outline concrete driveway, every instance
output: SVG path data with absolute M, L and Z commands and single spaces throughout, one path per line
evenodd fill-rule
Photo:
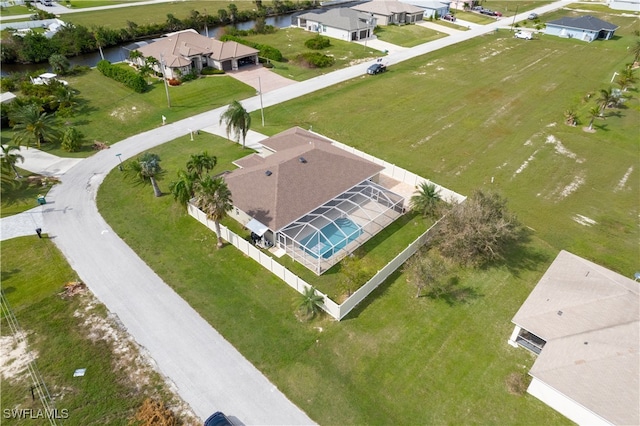
M 297 83 L 296 81 L 283 77 L 260 64 L 256 65 L 243 67 L 236 71 L 227 71 L 226 74 L 250 86 L 255 88 L 258 93 L 261 90 L 263 94 Z

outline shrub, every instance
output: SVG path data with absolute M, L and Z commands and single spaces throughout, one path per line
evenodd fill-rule
M 252 42 L 248 41 L 236 36 L 226 34 L 219 39 L 222 41 L 233 41 L 259 50 L 259 56 L 275 61 L 282 61 L 283 57 L 281 52 L 277 49 L 271 46 Z
M 74 127 L 68 127 L 64 132 L 61 141 L 61 148 L 68 152 L 75 152 L 80 150 L 83 141 L 84 135 Z
M 321 50 L 331 46 L 331 42 L 330 42 L 329 38 L 321 36 L 322 35 L 318 35 L 308 40 L 305 43 L 305 47 L 315 50 Z
M 191 72 L 189 73 L 184 75 L 180 77 L 181 82 L 186 82 L 194 80 L 198 78 L 198 75 L 195 73 L 197 72 Z
M 107 60 L 102 60 L 97 63 L 97 68 L 103 75 L 121 83 L 138 93 L 142 93 L 146 91 L 148 87 L 147 83 L 142 75 L 131 69 L 114 66 Z
M 168 84 L 171 86 L 177 86 L 181 84 L 180 80 L 179 80 L 175 78 L 172 78 L 168 80 Z
M 225 74 L 225 71 L 223 70 L 216 69 L 212 67 L 205 67 L 201 70 L 201 74 L 204 75 L 212 75 Z
M 507 377 L 505 381 L 506 386 L 509 393 L 520 396 L 524 395 L 528 387 L 530 380 L 526 374 L 519 372 L 514 372 Z
M 299 61 L 303 66 L 307 66 L 313 68 L 324 68 L 332 66 L 335 62 L 334 58 L 323 54 L 318 52 L 307 52 L 298 56 Z

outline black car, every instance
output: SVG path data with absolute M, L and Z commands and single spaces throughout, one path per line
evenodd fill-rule
M 443 16 L 442 19 L 445 20 L 449 21 L 454 22 L 456 21 L 456 17 L 451 14 L 447 14 Z
M 228 419 L 224 413 L 218 411 L 210 416 L 204 423 L 204 426 L 233 426 L 233 425 L 229 419 Z
M 376 63 L 372 65 L 367 69 L 367 74 L 373 75 L 381 73 L 386 71 L 386 67 L 384 64 L 380 63 Z

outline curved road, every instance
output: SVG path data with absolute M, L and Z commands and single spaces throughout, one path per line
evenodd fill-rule
M 116 315 L 136 341 L 148 351 L 160 370 L 175 386 L 179 394 L 202 419 L 220 409 L 246 424 L 276 425 L 313 424 L 312 420 L 291 402 L 150 269 L 113 231 L 98 212 L 95 201 L 97 190 L 107 173 L 119 164 L 114 153 L 122 153 L 123 161 L 141 152 L 189 133 L 189 129 L 214 128 L 226 106 L 128 138 L 79 163 L 62 176 L 62 184 L 51 189 L 44 211 L 44 230 L 62 251 L 75 271 L 109 310 Z M 268 107 L 352 78 L 362 76 L 368 65 L 362 64 L 263 94 L 264 107 Z M 389 65 L 493 31 L 503 22 L 492 24 L 389 55 L 386 59 Z M 242 101 L 248 112 L 260 108 L 259 97 Z M 565 0 L 536 9 L 540 13 L 561 7 L 571 1 Z M 517 18 L 525 19 L 528 12 Z M 217 133 L 224 134 L 219 128 Z

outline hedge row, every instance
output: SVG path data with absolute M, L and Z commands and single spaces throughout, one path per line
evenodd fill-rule
M 311 68 L 324 68 L 332 66 L 335 62 L 335 58 L 323 54 L 319 52 L 306 52 L 298 56 L 298 59 L 302 64 Z
M 280 62 L 283 58 L 282 53 L 277 49 L 271 46 L 252 42 L 241 38 L 229 35 L 223 35 L 220 40 L 223 41 L 233 41 L 259 50 L 259 56 L 270 59 L 271 60 Z
M 102 74 L 119 82 L 124 84 L 138 93 L 142 93 L 146 91 L 148 87 L 148 85 L 143 76 L 135 71 L 117 66 L 113 66 L 108 60 L 102 60 L 97 63 L 97 68 Z

